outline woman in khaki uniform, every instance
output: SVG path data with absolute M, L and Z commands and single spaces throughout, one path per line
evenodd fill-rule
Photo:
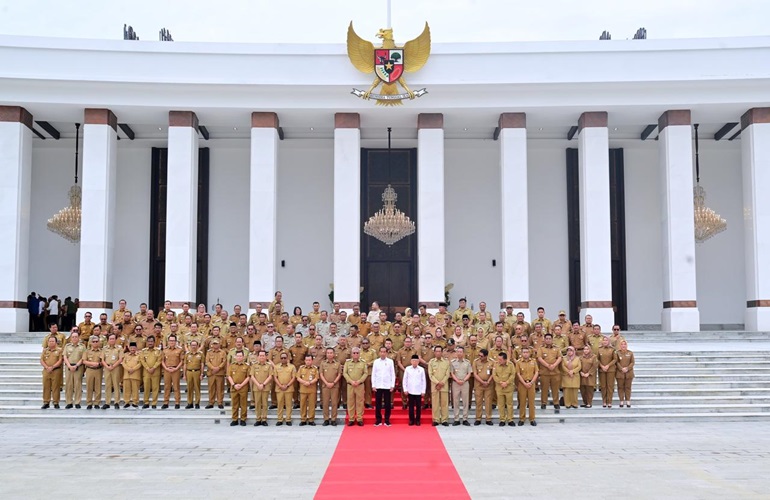
M 564 400 L 566 408 L 578 408 L 578 402 L 577 395 L 580 385 L 580 378 L 581 362 L 580 358 L 575 356 L 575 348 L 571 345 L 567 350 L 567 356 L 563 358 L 561 365 L 562 375 L 562 387 L 564 395 Z
M 627 341 L 621 341 L 619 349 L 617 353 L 617 360 L 616 378 L 618 385 L 618 391 L 620 402 L 620 407 L 626 406 L 630 408 L 631 389 L 634 376 L 633 368 L 635 363 L 633 352 L 628 350 Z
M 580 359 L 581 364 L 580 377 L 580 391 L 583 403 L 580 407 L 591 408 L 595 390 L 596 375 L 598 364 L 597 358 L 593 353 L 589 345 L 583 347 L 583 355 Z

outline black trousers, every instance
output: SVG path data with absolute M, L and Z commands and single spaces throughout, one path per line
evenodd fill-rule
M 375 402 L 376 419 L 376 423 L 382 423 L 382 411 L 383 403 L 385 406 L 385 422 L 390 424 L 391 408 L 391 393 L 389 389 L 376 389 Z
M 421 395 L 417 394 L 418 395 L 408 394 L 408 405 L 409 423 L 415 423 L 421 420 Z

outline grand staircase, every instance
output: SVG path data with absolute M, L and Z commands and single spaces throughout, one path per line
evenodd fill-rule
M 557 415 L 552 408 L 541 411 L 537 394 L 537 420 L 542 423 L 589 421 L 597 422 L 650 420 L 659 421 L 734 420 L 770 419 L 770 333 L 729 331 L 681 333 L 650 331 L 623 332 L 636 359 L 632 401 L 632 408 L 619 408 L 616 403 L 612 409 L 601 408 L 601 399 L 598 394 L 591 409 L 563 410 Z M 41 419 L 63 420 L 74 419 L 95 419 L 125 422 L 161 419 L 184 421 L 192 420 L 215 423 L 230 422 L 230 408 L 189 410 L 115 409 L 102 410 L 64 409 L 64 397 L 62 393 L 61 409 L 41 410 L 41 368 L 38 361 L 44 333 L 0 333 L 0 423 L 16 420 Z M 392 422 L 400 424 L 406 417 L 401 411 L 396 411 Z M 374 410 L 366 410 L 365 424 L 374 422 Z M 204 379 L 202 404 L 208 404 L 207 386 Z M 423 426 L 430 418 L 430 410 L 423 412 Z M 186 404 L 186 395 L 182 385 L 182 409 Z M 275 421 L 275 410 L 271 410 L 269 416 L 271 423 Z M 321 423 L 322 417 L 319 409 L 316 413 L 316 422 Z M 298 422 L 298 410 L 293 410 L 293 421 Z M 341 408 L 339 418 L 341 424 L 345 413 Z M 470 421 L 474 416 L 474 408 L 470 407 Z

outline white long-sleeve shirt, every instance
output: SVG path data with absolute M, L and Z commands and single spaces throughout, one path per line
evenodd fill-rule
M 414 367 L 410 365 L 404 369 L 403 384 L 403 389 L 407 394 L 414 395 L 420 395 L 426 392 L 426 379 L 424 369 L 420 366 Z
M 393 360 L 389 358 L 382 359 L 378 357 L 373 364 L 371 381 L 372 379 L 372 387 L 375 389 L 390 389 L 394 388 L 396 378 Z

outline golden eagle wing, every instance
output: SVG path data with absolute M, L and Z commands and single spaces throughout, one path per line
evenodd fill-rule
M 348 29 L 347 38 L 347 53 L 352 64 L 360 71 L 366 73 L 370 73 L 374 72 L 374 45 L 370 42 L 359 37 L 355 32 L 351 21 Z
M 429 58 L 431 46 L 430 30 L 427 21 L 423 32 L 416 38 L 408 42 L 404 45 L 404 70 L 407 72 L 413 72 L 417 71 L 423 67 Z

